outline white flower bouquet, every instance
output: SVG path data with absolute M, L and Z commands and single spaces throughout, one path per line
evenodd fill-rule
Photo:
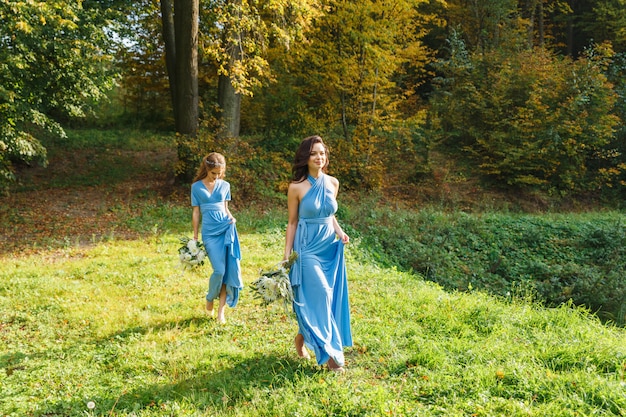
M 292 252 L 288 260 L 280 262 L 273 267 L 266 270 L 261 270 L 260 275 L 255 281 L 251 283 L 251 289 L 255 292 L 254 297 L 262 300 L 263 304 L 268 305 L 277 301 L 282 303 L 286 309 L 293 301 L 293 294 L 288 273 L 291 267 L 296 260 L 298 256 L 296 252 Z
M 180 262 L 184 269 L 192 269 L 204 264 L 205 259 L 207 255 L 206 251 L 202 242 L 192 239 L 183 236 L 180 240 L 182 246 L 178 250 Z

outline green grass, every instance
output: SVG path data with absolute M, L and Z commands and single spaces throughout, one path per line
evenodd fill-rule
M 103 198 L 96 201 L 97 214 L 113 218 L 93 231 L 88 229 L 92 216 L 71 228 L 62 227 L 67 218 L 29 217 L 18 223 L 14 217 L 40 208 L 5 204 L 0 215 L 21 233 L 31 232 L 21 255 L 0 253 L 0 416 L 114 416 L 145 417 L 168 416 L 527 416 L 626 416 L 626 329 L 603 324 L 593 314 L 567 303 L 557 308 L 545 308 L 536 301 L 534 289 L 522 287 L 507 297 L 490 296 L 475 289 L 465 293 L 445 289 L 422 278 L 415 265 L 401 266 L 397 260 L 425 254 L 414 249 L 419 237 L 433 240 L 425 245 L 439 269 L 449 267 L 451 279 L 460 266 L 452 254 L 463 251 L 469 273 L 484 279 L 480 258 L 495 236 L 507 245 L 491 249 L 502 256 L 502 247 L 516 249 L 513 233 L 494 235 L 491 230 L 523 227 L 522 239 L 546 241 L 545 231 L 554 218 L 539 216 L 527 219 L 495 214 L 484 217 L 433 211 L 412 214 L 363 201 L 342 202 L 339 217 L 353 237 L 347 254 L 354 346 L 346 350 L 347 374 L 334 375 L 309 362 L 298 360 L 293 347 L 296 325 L 291 313 L 276 307 L 262 307 L 246 287 L 237 308 L 227 310 L 227 325 L 219 325 L 204 314 L 204 296 L 209 266 L 198 273 L 182 272 L 177 262 L 178 237 L 191 233 L 190 215 L 185 188 L 165 198 L 156 189 L 136 184 L 167 173 L 173 152 L 171 138 L 140 132 L 71 131 L 69 141 L 50 141 L 51 168 L 24 172 L 24 182 L 13 191 L 62 189 L 57 198 L 97 187 Z M 244 281 L 248 286 L 260 269 L 271 266 L 282 257 L 286 208 L 281 202 L 274 207 L 246 206 L 235 191 L 232 206 L 242 243 Z M 562 232 L 570 220 L 600 249 L 611 260 L 621 249 L 610 215 L 597 231 L 566 215 L 557 219 Z M 49 224 L 53 232 L 43 236 L 36 227 Z M 592 214 L 587 220 L 595 227 L 597 218 Z M 67 209 L 78 209 L 70 198 Z
M 111 186 L 135 177 L 162 175 L 165 170 L 172 170 L 167 165 L 170 155 L 175 152 L 175 140 L 173 135 L 134 130 L 113 130 L 103 131 L 91 130 L 68 130 L 66 138 L 51 137 L 43 136 L 42 143 L 48 151 L 49 166 L 45 170 L 25 171 L 20 174 L 20 183 L 13 187 L 13 192 L 36 190 L 44 186 L 48 188 L 62 188 L 92 186 Z
M 533 214 L 445 212 L 428 208 L 420 210 L 397 210 L 390 206 L 359 203 L 343 213 L 347 223 L 358 230 L 369 247 L 385 262 L 397 265 L 404 270 L 413 270 L 448 289 L 456 290 L 481 289 L 503 297 L 521 288 L 533 292 L 537 300 L 551 306 L 557 306 L 570 300 L 595 311 L 602 319 L 624 325 L 626 321 L 626 214 L 614 211 L 606 212 Z
M 140 416 L 377 416 L 400 415 L 441 416 L 560 416 L 626 416 L 626 334 L 623 329 L 605 326 L 581 310 L 568 307 L 545 309 L 522 300 L 500 300 L 481 293 L 450 293 L 413 275 L 373 264 L 355 242 L 348 254 L 352 317 L 355 346 L 347 350 L 348 372 L 344 375 L 329 374 L 312 363 L 299 361 L 291 344 L 297 327 L 291 315 L 278 308 L 261 307 L 246 288 L 237 307 L 227 311 L 228 324 L 221 326 L 203 314 L 204 276 L 179 270 L 176 258 L 177 234 L 157 234 L 144 240 L 103 242 L 91 248 L 73 247 L 26 257 L 2 259 L 0 270 L 0 369 L 0 414 L 4 416 L 80 416 L 91 415 Z M 282 233 L 277 229 L 257 233 L 241 233 L 244 280 L 249 284 L 259 269 L 277 261 L 282 253 Z M 87 408 L 89 400 L 96 404 L 94 411 Z

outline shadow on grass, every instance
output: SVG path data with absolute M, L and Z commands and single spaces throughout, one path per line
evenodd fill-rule
M 10 353 L 0 355 L 0 370 L 4 369 L 7 376 L 11 376 L 15 371 L 19 371 L 25 369 L 25 366 L 21 364 L 29 357 L 22 352 L 8 352 Z
M 86 401 L 93 401 L 96 405 L 93 415 L 111 415 L 128 412 L 136 413 L 142 410 L 148 412 L 173 411 L 168 404 L 175 401 L 184 408 L 189 407 L 200 410 L 211 410 L 211 414 L 233 408 L 250 407 L 253 393 L 259 390 L 270 389 L 274 390 L 296 379 L 296 375 L 314 375 L 318 368 L 310 364 L 305 364 L 297 360 L 276 355 L 266 355 L 258 354 L 253 357 L 242 360 L 233 359 L 231 367 L 215 372 L 205 369 L 199 369 L 195 377 L 171 383 L 153 384 L 128 391 L 122 391 L 120 395 L 90 398 L 84 401 L 79 399 L 43 404 L 38 408 L 40 416 L 54 416 L 83 415 L 88 411 Z
M 155 413 L 173 411 L 170 407 L 175 402 L 174 406 L 203 410 L 210 410 L 211 415 L 234 408 L 250 406 L 255 392 L 278 389 L 283 386 L 289 385 L 300 377 L 314 375 L 322 370 L 314 361 L 304 361 L 278 354 L 257 353 L 253 356 L 243 358 L 239 355 L 224 353 L 220 359 L 221 369 L 215 370 L 212 363 L 198 363 L 195 377 L 175 381 L 142 386 L 120 392 L 115 386 L 109 390 L 111 395 L 88 398 L 73 398 L 59 401 L 42 403 L 36 408 L 38 416 L 62 416 L 85 415 L 111 415 L 141 412 Z M 94 341 L 97 346 L 116 341 L 131 339 L 135 336 L 175 328 L 196 327 L 208 327 L 209 332 L 228 331 L 228 324 L 224 327 L 218 324 L 212 319 L 201 317 L 193 317 L 184 320 L 159 324 L 152 326 L 129 328 Z M 96 403 L 96 408 L 90 412 L 87 407 L 88 400 Z M 129 380 L 137 376 L 129 375 Z

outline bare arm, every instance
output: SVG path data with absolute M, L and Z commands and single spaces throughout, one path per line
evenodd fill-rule
M 339 224 L 335 216 L 333 216 L 333 225 L 335 232 L 337 235 L 339 239 L 343 241 L 343 243 L 348 243 L 349 241 L 349 237 L 343 230 Z M 332 177 L 331 178 L 331 182 L 334 188 L 334 194 L 335 198 L 337 197 L 339 188 L 339 182 L 336 178 Z
M 339 188 L 339 181 L 334 177 L 330 177 L 330 181 L 333 187 L 334 191 L 334 196 L 336 200 L 338 194 Z
M 286 230 L 285 245 L 283 260 L 287 260 L 292 252 L 298 221 L 298 211 L 300 198 L 297 185 L 293 183 L 289 185 L 288 192 L 288 222 Z
M 228 205 L 228 201 L 224 201 L 225 209 L 225 211 L 228 217 L 231 221 L 231 223 L 235 223 L 236 221 L 236 220 L 230 211 Z
M 343 241 L 343 243 L 348 243 L 349 241 L 349 236 L 343 231 L 338 222 L 335 216 L 333 216 L 333 225 L 335 232 L 337 235 L 339 239 Z
M 192 209 L 192 218 L 193 236 L 194 240 L 198 240 L 198 238 L 200 223 L 201 214 L 199 206 L 193 206 Z

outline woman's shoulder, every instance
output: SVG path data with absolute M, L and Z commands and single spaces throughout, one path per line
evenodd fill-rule
M 337 178 L 330 175 L 326 174 L 326 177 L 333 185 L 338 186 L 339 184 L 339 180 Z
M 339 180 L 336 178 L 332 176 L 328 175 L 326 175 L 326 181 L 327 187 L 329 183 L 333 190 L 333 193 L 335 196 L 336 197 L 338 193 L 339 189 Z
M 294 188 L 301 187 L 302 185 L 306 183 L 305 179 L 302 179 L 298 180 L 291 180 L 289 183 L 288 187 L 290 188 Z
M 288 195 L 294 193 L 298 195 L 302 195 L 303 194 L 310 188 L 310 184 L 306 181 L 302 180 L 298 181 L 299 180 L 291 180 L 288 186 Z

